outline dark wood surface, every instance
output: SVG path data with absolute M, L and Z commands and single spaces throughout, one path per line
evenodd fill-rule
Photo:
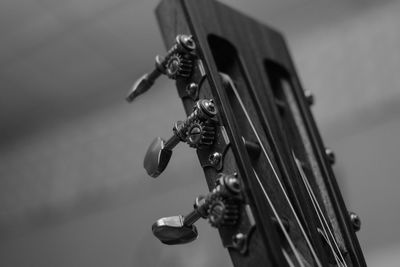
M 225 128 L 231 143 L 224 158 L 222 171 L 227 173 L 238 172 L 244 187 L 247 202 L 250 206 L 256 221 L 256 229 L 249 239 L 249 248 L 247 253 L 243 254 L 234 249 L 228 249 L 234 266 L 284 266 L 289 265 L 281 250 L 288 247 L 273 221 L 274 215 L 252 170 L 262 174 L 261 178 L 264 189 L 281 216 L 289 222 L 290 236 L 304 259 L 305 265 L 317 266 L 311 254 L 298 223 L 285 196 L 279 188 L 282 183 L 292 205 L 323 266 L 329 266 L 330 258 L 318 233 L 318 220 L 304 186 L 301 182 L 292 153 L 303 163 L 312 188 L 323 209 L 323 213 L 328 219 L 328 225 L 343 252 L 346 263 L 350 266 L 365 266 L 365 263 L 331 168 L 324 153 L 325 149 L 309 109 L 292 61 L 283 37 L 276 31 L 253 20 L 221 4 L 211 0 L 200 1 L 190 0 L 163 0 L 156 11 L 165 44 L 169 49 L 177 34 L 192 34 L 198 46 L 197 52 L 206 72 L 206 80 L 202 85 L 199 92 L 199 98 L 211 98 L 215 100 L 219 113 L 219 124 Z M 260 137 L 261 143 L 266 149 L 266 153 L 271 160 L 271 165 L 267 164 L 265 157 L 252 158 L 246 151 L 242 138 L 251 139 L 255 138 L 244 115 L 232 97 L 232 92 L 226 89 L 221 82 L 220 71 L 232 77 L 258 132 L 262 133 Z M 177 81 L 177 87 L 187 113 L 192 111 L 194 99 L 185 96 L 184 88 L 190 81 Z M 220 170 L 205 166 L 204 171 L 210 190 L 215 182 L 215 176 Z M 283 80 L 289 85 L 288 91 L 278 86 Z M 283 116 L 277 101 L 281 101 L 284 109 Z M 220 228 L 221 237 L 226 236 L 226 229 Z M 290 259 L 295 256 L 288 250 Z M 198 75 L 193 75 L 192 80 L 198 79 Z M 206 152 L 199 151 L 199 157 Z M 274 81 L 274 77 L 278 79 L 278 85 Z

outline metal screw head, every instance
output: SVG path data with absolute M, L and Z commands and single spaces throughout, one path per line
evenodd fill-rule
M 214 166 L 218 165 L 222 157 L 222 154 L 218 152 L 215 152 L 209 156 L 209 160 L 210 164 L 212 164 Z
M 215 106 L 213 102 L 214 101 L 208 101 L 210 100 L 204 102 L 204 108 L 211 113 L 215 112 Z
M 315 103 L 315 99 L 313 93 L 309 90 L 305 90 L 304 93 L 306 100 L 308 105 L 311 106 Z
M 224 177 L 224 183 L 229 190 L 233 193 L 235 194 L 239 194 L 241 189 L 240 183 L 236 176 L 231 175 L 227 175 L 225 176 Z
M 334 164 L 336 162 L 336 158 L 334 153 L 332 149 L 328 148 L 326 148 L 325 151 L 325 153 L 330 164 Z
M 202 130 L 200 125 L 195 125 L 189 129 L 188 134 L 188 141 L 189 143 L 194 145 L 199 143 L 201 140 L 202 134 Z
M 192 96 L 195 95 L 198 89 L 198 84 L 192 82 L 192 84 L 191 82 L 188 86 L 187 84 L 186 91 L 187 93 Z
M 197 108 L 203 113 L 205 117 L 210 118 L 214 117 L 217 113 L 217 111 L 214 102 L 210 100 L 206 99 L 201 99 L 203 100 L 199 100 L 196 104 Z
M 178 43 L 181 43 L 186 49 L 190 51 L 194 50 L 196 46 L 192 36 L 188 35 L 179 35 L 177 39 Z
M 360 230 L 361 226 L 361 220 L 357 214 L 353 212 L 349 212 L 350 219 L 353 227 L 354 231 L 356 231 L 356 232 Z
M 233 244 L 235 247 L 240 249 L 244 244 L 246 237 L 244 234 L 239 232 L 240 233 L 238 233 L 232 237 Z
M 179 58 L 177 57 L 172 59 L 168 62 L 168 64 L 167 69 L 170 76 L 176 75 L 176 73 L 178 73 L 180 66 Z

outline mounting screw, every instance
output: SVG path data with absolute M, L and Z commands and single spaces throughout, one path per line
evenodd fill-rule
M 188 85 L 187 84 L 186 91 L 188 94 L 188 95 L 192 96 L 195 95 L 198 89 L 198 84 L 193 82 L 191 83 Z
M 328 148 L 326 148 L 325 151 L 325 153 L 330 164 L 334 164 L 336 160 L 335 154 L 334 153 L 332 149 Z
M 350 219 L 354 230 L 356 232 L 360 230 L 361 226 L 361 220 L 357 214 L 353 212 L 349 212 Z
M 193 144 L 194 145 L 198 144 L 201 140 L 202 136 L 202 128 L 201 124 L 194 124 L 188 131 L 187 136 L 188 134 L 188 140 L 189 144 Z
M 185 49 L 189 51 L 193 51 L 196 47 L 195 43 L 192 36 L 188 35 L 178 35 L 176 39 L 177 41 L 177 43 L 181 44 Z
M 241 250 L 242 250 L 245 245 L 246 241 L 246 235 L 243 235 L 245 234 L 238 232 L 240 233 L 238 233 L 232 237 L 233 245 L 236 249 Z
M 210 113 L 214 113 L 212 114 L 216 113 L 216 110 L 215 105 L 213 100 L 212 99 L 208 101 L 204 101 L 203 103 L 203 107 L 206 108 L 204 109 Z
M 305 90 L 304 93 L 306 100 L 307 104 L 310 106 L 311 106 L 315 103 L 315 99 L 313 93 L 309 90 Z
M 222 157 L 222 154 L 218 152 L 215 152 L 209 156 L 209 159 L 210 165 L 211 163 L 214 167 L 218 165 L 219 164 Z

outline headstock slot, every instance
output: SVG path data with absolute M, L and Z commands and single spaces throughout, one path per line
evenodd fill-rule
M 294 209 L 291 198 L 287 194 L 288 190 L 284 179 L 282 179 L 282 171 L 281 166 L 276 160 L 272 149 L 269 144 L 274 143 L 268 137 L 268 128 L 263 119 L 254 94 L 252 86 L 244 66 L 236 49 L 230 42 L 223 38 L 212 34 L 207 38 L 216 66 L 222 77 L 224 86 L 220 92 L 224 94 L 229 104 L 230 115 L 235 118 L 235 122 L 238 130 L 235 134 L 242 139 L 246 149 L 240 151 L 244 154 L 246 150 L 252 166 L 246 166 L 246 168 L 254 170 L 255 174 L 260 180 L 260 186 L 265 194 L 265 198 L 268 199 L 271 210 L 280 210 L 270 218 L 274 221 L 284 221 L 288 222 L 288 227 L 281 228 L 282 225 L 276 224 L 278 232 L 285 231 L 285 235 L 281 235 L 281 243 L 283 248 L 290 253 L 291 258 L 295 258 L 294 253 L 295 249 L 299 251 L 304 258 L 302 260 L 306 262 L 313 262 L 313 258 L 312 253 L 305 239 L 305 231 L 296 214 L 300 211 Z M 257 149 L 248 149 L 245 143 L 250 143 L 254 146 L 259 146 L 262 151 L 255 155 L 254 153 Z M 296 243 L 296 248 L 292 245 Z
M 301 187 L 305 188 L 305 198 L 309 197 L 309 190 L 315 195 L 315 199 L 321 209 L 320 215 L 328 233 L 327 237 L 322 238 L 322 244 L 326 249 L 326 239 L 335 244 L 334 249 L 339 253 L 346 255 L 347 251 L 343 237 L 337 222 L 337 218 L 330 199 L 327 193 L 327 188 L 323 180 L 321 171 L 315 156 L 312 141 L 308 135 L 304 125 L 304 121 L 294 94 L 295 94 L 291 77 L 289 72 L 281 65 L 265 58 L 264 63 L 265 71 L 269 80 L 274 99 L 279 116 L 278 123 L 278 127 L 280 130 L 280 139 L 283 141 L 281 145 L 280 151 L 286 151 L 284 158 L 287 165 L 294 165 L 298 168 L 301 167 L 305 177 L 302 178 L 298 170 L 294 169 L 291 174 L 293 178 L 298 180 Z M 317 221 L 316 225 L 319 233 L 322 227 L 317 214 L 316 207 L 311 206 L 310 211 Z M 309 189 L 304 184 L 303 178 L 306 178 L 310 186 Z M 331 255 L 331 251 L 327 251 L 327 255 Z M 332 258 L 328 257 L 330 264 Z

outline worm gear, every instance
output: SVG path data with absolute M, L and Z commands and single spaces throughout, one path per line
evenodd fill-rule
M 173 53 L 175 54 L 171 55 L 166 64 L 166 73 L 169 78 L 174 79 L 185 78 L 189 78 L 191 74 L 193 67 L 193 60 L 190 55 L 187 55 L 179 53 Z
M 215 133 L 215 128 L 214 123 L 208 120 L 206 121 L 195 120 L 190 126 L 188 129 L 187 134 L 187 143 L 192 147 L 202 149 L 213 144 Z
M 238 221 L 240 213 L 239 210 L 239 205 L 234 201 L 229 201 L 221 197 L 215 197 L 211 202 L 209 206 L 208 212 L 208 216 L 209 222 L 213 227 L 227 226 L 231 226 L 235 225 Z

